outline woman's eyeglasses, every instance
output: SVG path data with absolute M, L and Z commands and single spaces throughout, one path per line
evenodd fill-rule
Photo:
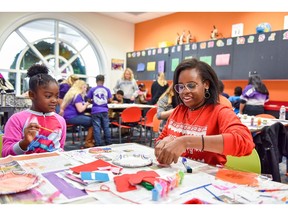
M 194 82 L 189 82 L 191 83 L 181 84 L 175 84 L 174 87 L 175 91 L 180 94 L 181 93 L 184 91 L 184 87 L 185 88 L 189 91 L 194 91 L 198 85 L 198 84 Z

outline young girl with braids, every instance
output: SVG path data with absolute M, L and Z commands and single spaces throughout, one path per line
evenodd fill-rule
M 2 156 L 5 157 L 9 155 L 16 155 L 45 152 L 58 151 L 58 150 L 62 151 L 66 140 L 66 124 L 64 118 L 56 113 L 55 112 L 56 105 L 58 104 L 58 99 L 59 89 L 57 81 L 53 77 L 48 74 L 48 68 L 43 65 L 35 64 L 30 67 L 27 72 L 27 76 L 30 77 L 29 84 L 29 97 L 32 101 L 32 105 L 31 108 L 14 114 L 7 120 L 4 130 Z

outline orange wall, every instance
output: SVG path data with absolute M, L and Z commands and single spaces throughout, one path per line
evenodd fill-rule
M 273 31 L 282 30 L 284 23 L 284 16 L 288 14 L 288 12 L 219 12 L 180 12 L 136 24 L 135 25 L 134 50 L 141 50 L 153 47 L 158 47 L 158 42 L 167 41 L 174 43 L 177 37 L 177 33 L 181 34 L 184 29 L 187 34 L 188 29 L 196 39 L 196 42 L 210 40 L 210 34 L 214 24 L 217 28 L 219 33 L 221 33 L 225 37 L 231 37 L 232 24 L 243 23 L 244 25 L 244 35 L 255 34 L 257 25 L 262 22 L 269 22 Z M 288 101 L 288 84 L 288 80 L 263 80 L 270 92 L 270 100 L 279 101 Z M 232 95 L 235 86 L 240 86 L 245 87 L 247 84 L 247 80 L 223 80 L 225 87 L 225 91 L 230 95 Z M 287 93 L 282 93 L 286 91 Z

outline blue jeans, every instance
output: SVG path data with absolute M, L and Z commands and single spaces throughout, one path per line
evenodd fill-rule
M 107 145 L 111 144 L 111 134 L 109 128 L 109 121 L 108 112 L 104 112 L 100 113 L 92 114 L 92 122 L 93 126 L 94 138 L 96 142 L 96 146 L 101 146 L 102 144 L 101 133 L 101 129 L 103 129 L 104 135 L 104 139 L 105 145 Z
M 92 118 L 90 116 L 84 115 L 78 115 L 78 116 L 68 119 L 66 119 L 66 121 L 68 124 L 81 125 L 85 127 L 87 127 L 87 128 L 92 126 Z

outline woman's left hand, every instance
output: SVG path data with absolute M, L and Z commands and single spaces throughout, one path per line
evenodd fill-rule
M 161 150 L 161 152 L 157 158 L 157 159 L 160 164 L 164 164 L 169 165 L 173 162 L 176 163 L 178 162 L 178 159 L 181 155 L 186 149 L 185 145 L 181 139 L 179 138 L 177 138 L 172 141 L 166 144 Z

